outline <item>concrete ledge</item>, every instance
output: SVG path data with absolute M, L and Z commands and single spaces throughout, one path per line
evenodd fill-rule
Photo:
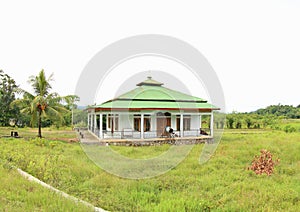
M 107 139 L 87 140 L 82 140 L 80 141 L 84 144 L 90 144 L 108 145 L 123 146 L 151 146 L 167 144 L 176 145 L 186 145 L 193 144 L 208 143 L 212 143 L 214 142 L 212 137 L 208 136 L 202 137 L 196 137 L 176 138 L 161 138 L 141 139 Z

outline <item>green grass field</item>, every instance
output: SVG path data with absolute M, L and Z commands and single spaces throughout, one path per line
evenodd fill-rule
M 62 131 L 46 130 L 44 134 L 46 138 L 41 141 L 37 139 L 28 139 L 36 133 L 29 129 L 24 129 L 19 135 L 26 134 L 26 139 L 18 139 L 4 138 L 0 139 L 0 159 L 1 163 L 0 174 L 0 210 L 17 211 L 21 209 L 27 211 L 58 211 L 89 210 L 81 208 L 74 203 L 65 200 L 31 182 L 27 182 L 12 169 L 11 165 L 17 166 L 51 185 L 76 197 L 89 202 L 96 206 L 112 211 L 266 211 L 299 211 L 300 205 L 300 132 L 286 133 L 282 131 L 246 130 L 225 130 L 222 140 L 216 151 L 207 163 L 199 165 L 199 156 L 204 144 L 196 145 L 185 160 L 166 174 L 151 179 L 133 180 L 120 178 L 107 173 L 91 162 L 81 148 L 80 144 L 65 142 L 75 137 L 74 132 L 66 130 Z M 258 175 L 248 169 L 255 155 L 259 155 L 261 149 L 267 149 L 271 151 L 275 159 L 279 158 L 280 162 L 272 176 Z M 125 156 L 135 158 L 145 158 L 154 156 L 163 152 L 168 149 L 169 145 L 149 147 L 111 147 Z M 5 129 L 1 129 L 0 134 L 5 134 Z M 31 186 L 35 192 L 31 192 Z
M 5 211 L 9 212 L 14 211 L 79 211 L 77 212 L 86 211 L 92 211 L 92 209 L 85 206 L 79 203 L 77 204 L 70 200 L 65 199 L 33 182 L 30 182 L 25 179 L 15 170 L 9 170 L 3 167 L 4 164 L 0 162 L 0 178 L 1 182 L 0 187 L 0 211 Z

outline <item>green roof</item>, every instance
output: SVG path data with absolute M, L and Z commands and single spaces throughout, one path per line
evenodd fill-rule
M 177 91 L 166 88 L 162 86 L 157 86 L 143 85 L 117 97 L 116 99 L 128 99 L 132 100 L 136 99 L 141 100 L 139 99 L 148 100 L 172 100 L 191 101 L 202 101 L 200 102 L 206 101 L 200 98 L 191 96 Z
M 208 103 L 204 103 L 184 102 L 178 102 L 158 101 L 130 101 L 116 100 L 114 101 L 109 101 L 98 106 L 94 106 L 97 108 L 120 108 L 141 109 L 145 109 L 149 108 L 154 109 L 161 109 L 165 108 L 172 109 L 217 109 L 216 107 Z
M 162 86 L 163 84 L 148 77 L 148 79 L 136 85 L 139 86 L 138 87 L 113 99 L 103 103 L 99 105 L 94 106 L 94 108 L 105 109 L 103 108 L 110 109 L 118 109 L 153 109 L 157 108 L 162 109 L 164 108 L 169 109 L 209 109 L 214 110 L 218 109 L 218 108 L 210 104 L 205 100 L 198 97 L 191 96 L 178 91 L 172 90 L 168 88 Z

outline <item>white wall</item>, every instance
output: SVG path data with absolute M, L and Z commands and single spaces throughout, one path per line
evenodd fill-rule
M 191 130 L 195 129 L 199 129 L 200 127 L 200 119 L 199 115 L 191 115 Z
M 133 128 L 133 115 L 125 114 L 121 114 L 120 112 L 119 119 L 119 129 L 121 132 L 124 128 L 128 129 L 129 128 Z
M 151 124 L 150 131 L 156 131 L 156 116 L 157 115 L 153 114 L 151 116 Z

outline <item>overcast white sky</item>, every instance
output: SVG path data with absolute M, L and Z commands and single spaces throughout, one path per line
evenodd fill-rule
M 127 37 L 142 34 L 159 34 L 173 36 L 190 44 L 199 50 L 208 60 L 216 72 L 223 87 L 227 112 L 234 110 L 241 111 L 250 111 L 273 104 L 291 104 L 295 106 L 300 104 L 299 85 L 300 57 L 300 3 L 296 0 L 258 0 L 244 1 L 240 0 L 198 1 L 176 1 L 172 0 L 132 1 L 50 1 L 46 2 L 30 1 L 0 1 L 0 68 L 13 77 L 22 88 L 29 89 L 27 80 L 30 75 L 36 75 L 43 67 L 48 75 L 53 72 L 55 80 L 53 84 L 54 90 L 63 95 L 74 93 L 76 84 L 80 74 L 84 67 L 95 54 L 108 45 L 114 42 Z M 105 97 L 115 96 L 113 89 L 106 89 L 112 92 Z M 193 94 L 202 98 L 204 93 Z M 157 70 L 159 66 L 152 67 Z

